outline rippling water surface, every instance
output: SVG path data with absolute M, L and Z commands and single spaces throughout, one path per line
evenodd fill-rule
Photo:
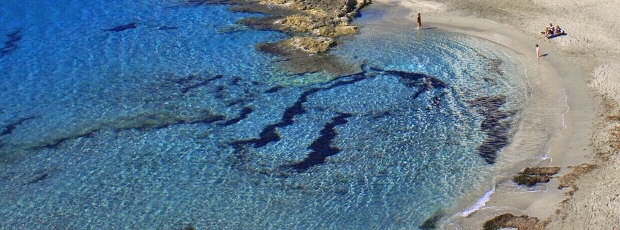
M 95 228 L 180 229 L 191 226 L 201 229 L 382 229 L 430 227 L 466 193 L 489 177 L 488 171 L 513 131 L 526 89 L 525 78 L 504 50 L 479 40 L 435 28 L 419 31 L 401 27 L 373 28 L 369 23 L 381 12 L 368 10 L 357 21 L 363 32 L 345 39 L 330 54 L 350 66 L 359 66 L 359 73 L 338 77 L 323 73 L 292 75 L 280 70 L 280 58 L 255 50 L 255 44 L 287 38 L 283 33 L 251 30 L 233 23 L 239 19 L 257 15 L 228 12 L 227 6 L 211 5 L 188 6 L 172 1 L 3 1 L 0 5 L 0 105 L 0 217 L 2 228 L 35 229 Z

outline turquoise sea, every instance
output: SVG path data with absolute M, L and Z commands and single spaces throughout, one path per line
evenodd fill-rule
M 141 1 L 5 0 L 0 2 L 0 225 L 0 229 L 280 229 L 427 229 L 439 224 L 440 217 L 453 214 L 455 204 L 491 177 L 490 169 L 509 142 L 524 103 L 527 81 L 517 64 L 510 61 L 510 55 L 478 39 L 432 27 L 419 32 L 412 27 L 375 28 L 372 22 L 381 19 L 382 10 L 371 7 L 353 22 L 361 28 L 360 34 L 344 37 L 329 54 L 343 64 L 358 67 L 361 71 L 338 77 L 326 72 L 291 74 L 283 68 L 286 59 L 256 50 L 255 44 L 285 40 L 289 35 L 274 31 L 253 30 L 235 23 L 239 19 L 264 15 L 228 11 L 228 5 L 184 4 L 179 1 Z

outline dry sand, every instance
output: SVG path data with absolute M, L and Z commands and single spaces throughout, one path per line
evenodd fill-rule
M 544 84 L 553 84 L 565 90 L 567 111 L 560 112 L 564 118 L 560 137 L 550 139 L 547 155 L 549 159 L 537 163 L 563 167 L 559 176 L 571 174 L 571 166 L 585 163 L 598 165 L 596 169 L 581 176 L 573 187 L 558 190 L 559 179 L 555 179 L 547 185 L 548 191 L 520 192 L 497 190 L 485 207 L 505 207 L 479 211 L 466 218 L 448 220 L 466 228 L 481 228 L 483 221 L 500 212 L 510 211 L 518 215 L 526 214 L 550 221 L 546 229 L 620 229 L 620 170 L 618 153 L 620 146 L 620 114 L 618 104 L 620 96 L 620 24 L 616 16 L 620 14 L 620 1 L 592 0 L 571 1 L 563 0 L 451 0 L 420 1 L 416 0 L 374 0 L 376 4 L 397 5 L 387 18 L 395 22 L 407 20 L 415 29 L 415 14 L 422 13 L 423 27 L 439 27 L 474 35 L 505 46 L 526 57 L 531 57 L 531 62 L 527 63 L 528 73 L 533 89 L 553 90 L 557 89 Z M 550 39 L 544 38 L 540 33 L 550 22 L 561 26 L 569 35 Z M 536 61 L 534 47 L 537 42 L 547 55 Z M 523 124 L 521 128 L 527 130 L 528 124 Z M 450 224 L 444 224 L 443 228 L 451 228 Z M 552 76 L 561 79 L 555 83 Z

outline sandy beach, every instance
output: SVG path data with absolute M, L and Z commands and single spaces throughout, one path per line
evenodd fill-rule
M 451 218 L 442 224 L 442 228 L 454 228 L 450 222 L 469 229 L 481 228 L 485 221 L 503 213 L 535 217 L 541 220 L 535 228 L 556 229 L 620 229 L 620 204 L 616 199 L 620 198 L 619 187 L 620 168 L 617 164 L 619 141 L 620 62 L 619 34 L 615 33 L 619 28 L 616 16 L 620 11 L 620 2 L 594 0 L 580 1 L 569 1 L 553 0 L 549 1 L 467 0 L 426 1 L 406 0 L 374 0 L 374 4 L 381 4 L 390 10 L 384 21 L 396 23 L 410 23 L 415 30 L 415 15 L 422 13 L 423 28 L 440 28 L 476 36 L 509 48 L 519 55 L 515 60 L 523 60 L 531 86 L 533 98 L 562 94 L 564 109 L 545 109 L 545 105 L 537 105 L 535 100 L 528 106 L 535 109 L 526 110 L 524 117 L 551 116 L 561 116 L 561 126 L 560 135 L 553 137 L 538 137 L 533 127 L 544 124 L 545 119 L 529 119 L 542 122 L 525 122 L 513 139 L 518 142 L 529 139 L 546 138 L 549 145 L 546 153 L 539 153 L 543 158 L 523 161 L 533 166 L 559 166 L 562 170 L 548 184 L 533 190 L 512 188 L 505 182 L 498 182 L 498 187 L 484 206 L 471 215 L 461 218 Z M 569 35 L 547 39 L 541 33 L 549 23 L 561 26 Z M 504 152 L 527 151 L 527 144 L 514 143 Z M 543 57 L 536 59 L 535 44 L 539 44 L 542 49 Z M 457 208 L 467 207 L 470 198 Z M 573 186 L 558 189 L 560 183 Z M 515 173 L 525 165 L 514 166 Z M 545 98 L 547 102 L 558 98 Z

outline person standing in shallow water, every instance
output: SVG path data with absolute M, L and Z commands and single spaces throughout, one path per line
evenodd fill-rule
M 421 13 L 418 13 L 417 20 L 417 29 L 420 30 L 422 25 L 421 20 Z

